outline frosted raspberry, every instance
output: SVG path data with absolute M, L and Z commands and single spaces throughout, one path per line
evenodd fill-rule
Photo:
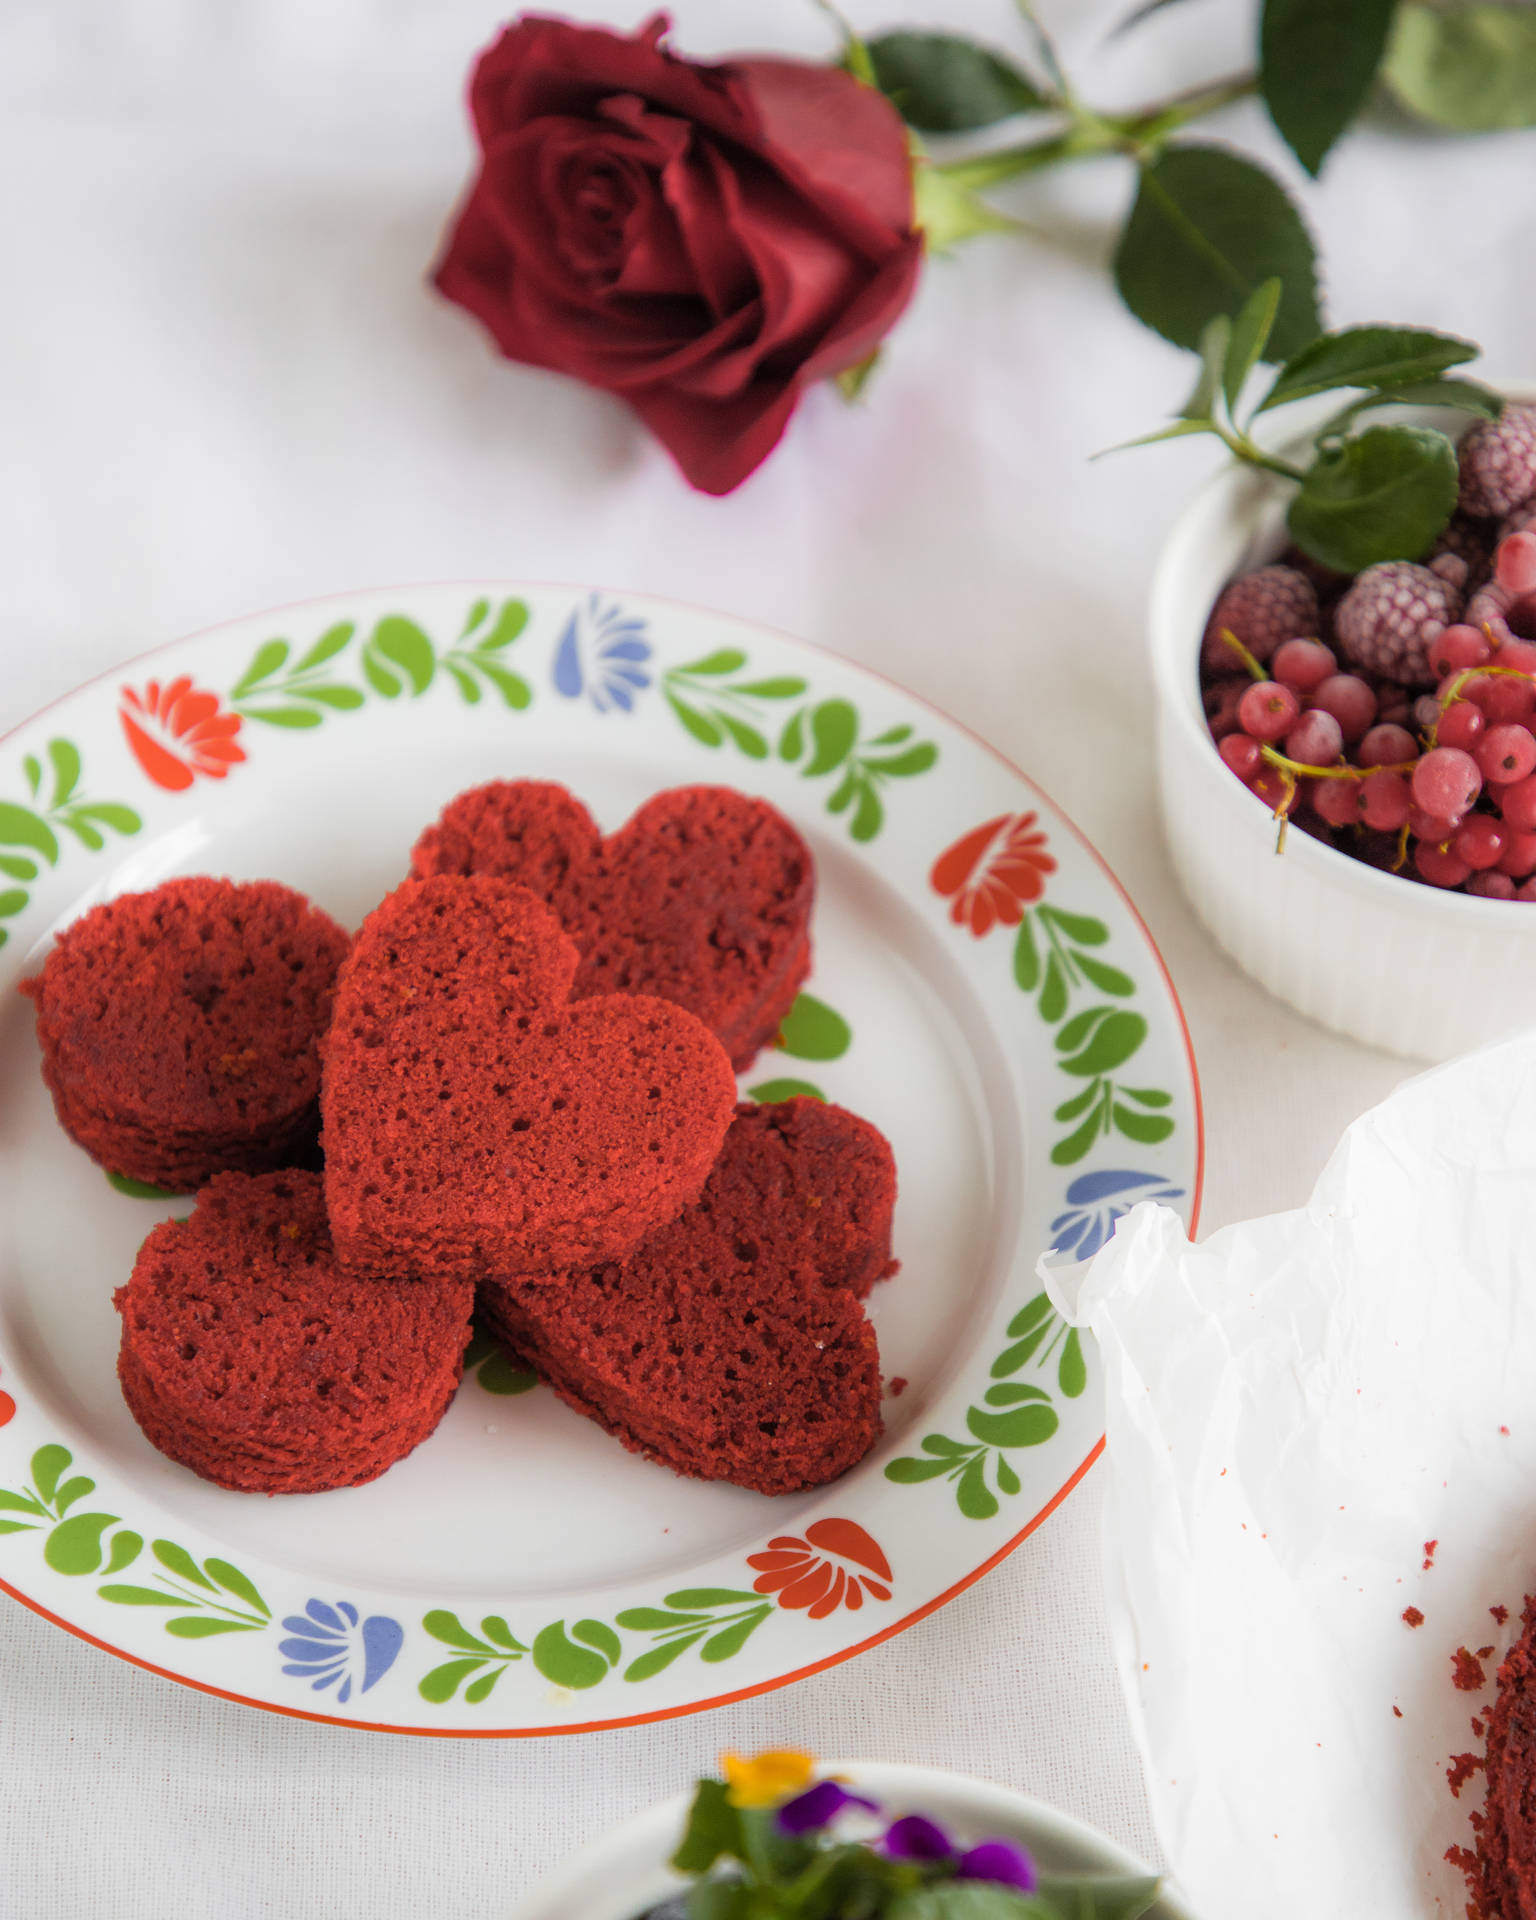
M 1202 649 L 1202 664 L 1214 671 L 1231 670 L 1235 655 L 1220 637 L 1226 628 L 1259 660 L 1265 662 L 1288 639 L 1314 637 L 1318 622 L 1317 592 L 1303 574 L 1288 566 L 1270 565 L 1241 576 L 1222 591 L 1208 623 Z
M 1536 404 L 1507 405 L 1498 421 L 1477 421 L 1460 443 L 1460 504 L 1465 511 L 1483 517 L 1502 517 L 1536 497 Z
M 1340 603 L 1335 614 L 1335 636 L 1352 663 L 1403 685 L 1428 685 L 1437 678 L 1427 653 L 1429 644 L 1460 615 L 1467 570 L 1465 561 L 1452 554 L 1441 554 L 1428 566 L 1402 561 L 1379 563 L 1363 570 Z

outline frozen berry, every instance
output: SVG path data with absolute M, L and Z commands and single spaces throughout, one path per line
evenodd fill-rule
M 1536 832 L 1517 830 L 1505 818 L 1505 846 L 1497 864 L 1500 871 L 1516 878 L 1523 878 L 1536 872 Z
M 1526 881 L 1516 889 L 1515 899 L 1525 902 L 1536 901 L 1536 877 Z
M 1337 764 L 1342 757 L 1344 741 L 1342 729 L 1337 719 L 1325 710 L 1318 708 L 1304 714 L 1285 736 L 1284 750 L 1287 758 L 1312 767 L 1325 767 Z
M 1495 664 L 1507 670 L 1536 675 L 1536 641 L 1516 635 L 1504 640 L 1498 651 Z
M 1228 629 L 1259 662 L 1267 662 L 1284 640 L 1315 634 L 1318 626 L 1318 597 L 1309 579 L 1290 567 L 1268 566 L 1239 577 L 1223 590 L 1208 622 L 1202 648 L 1202 663 L 1218 672 L 1231 668 L 1234 650 L 1220 637 Z
M 1466 891 L 1475 896 L 1507 900 L 1515 898 L 1515 882 L 1507 875 L 1496 870 L 1474 872 L 1466 884 Z
M 1364 680 L 1352 674 L 1335 674 L 1324 681 L 1314 691 L 1311 698 L 1313 708 L 1329 713 L 1339 722 L 1345 741 L 1351 743 L 1361 739 L 1376 718 L 1377 697 Z
M 1428 813 L 1446 819 L 1457 819 L 1472 805 L 1482 788 L 1483 777 L 1476 761 L 1464 750 L 1438 746 L 1424 755 L 1415 766 L 1411 779 L 1414 802 Z
M 1300 712 L 1299 701 L 1294 693 L 1274 682 L 1266 681 L 1251 684 L 1240 701 L 1238 712 L 1241 725 L 1256 741 L 1273 742 L 1282 739 L 1295 723 Z
M 1270 662 L 1273 677 L 1300 695 L 1309 694 L 1326 679 L 1337 671 L 1337 660 L 1332 650 L 1318 641 L 1306 639 L 1291 639 L 1283 643 Z
M 1465 820 L 1452 837 L 1452 851 L 1471 868 L 1476 871 L 1495 868 L 1504 850 L 1506 831 L 1492 816 L 1484 813 L 1474 813 Z
M 1476 699 L 1490 725 L 1505 723 L 1526 723 L 1536 712 L 1536 683 L 1519 675 L 1493 674 L 1483 676 L 1478 683 Z
M 1242 696 L 1253 683 L 1248 675 L 1220 679 L 1210 684 L 1204 690 L 1204 706 L 1212 736 L 1218 741 L 1239 728 L 1238 709 Z
M 1470 701 L 1458 699 L 1440 713 L 1438 719 L 1430 722 L 1435 730 L 1436 744 L 1474 752 L 1477 744 L 1487 727 L 1487 722 L 1480 707 Z
M 1495 558 L 1495 572 L 1498 584 L 1517 596 L 1536 590 L 1536 532 L 1522 531 L 1510 535 L 1500 543 Z
M 1452 849 L 1422 841 L 1414 847 L 1414 863 L 1421 876 L 1432 885 L 1448 889 L 1460 886 L 1469 876 L 1472 870 Z
M 1231 771 L 1246 782 L 1258 774 L 1263 765 L 1262 750 L 1259 742 L 1244 732 L 1239 731 L 1228 734 L 1219 742 L 1218 751 L 1221 758 Z
M 1289 812 L 1296 797 L 1295 783 L 1287 780 L 1277 768 L 1266 766 L 1250 783 L 1250 789 L 1273 812 Z
M 1312 805 L 1319 816 L 1331 827 L 1340 828 L 1356 824 L 1361 816 L 1361 788 L 1364 783 L 1354 779 L 1341 778 L 1318 781 L 1312 795 Z
M 1400 764 L 1414 759 L 1418 752 L 1418 745 L 1413 736 L 1402 726 L 1388 723 L 1372 726 L 1360 741 L 1356 753 L 1357 763 L 1362 767 L 1380 767 Z M 1478 719 L 1480 727 L 1482 723 L 1480 713 Z
M 1500 789 L 1497 796 L 1500 812 L 1507 825 L 1523 833 L 1536 832 L 1536 773 L 1525 779 Z
M 1434 814 L 1415 804 L 1410 809 L 1407 820 L 1410 833 L 1416 839 L 1435 845 L 1446 845 L 1460 823 L 1460 816 L 1445 818 Z
M 1412 804 L 1410 782 L 1405 774 L 1386 770 L 1379 770 L 1368 775 L 1361 783 L 1361 816 L 1366 825 L 1381 831 L 1396 832 L 1408 821 Z
M 1465 612 L 1466 621 L 1487 633 L 1495 645 L 1502 647 L 1517 637 L 1528 639 L 1536 635 L 1536 594 L 1518 594 L 1491 579 L 1470 598 Z
M 1363 570 L 1340 602 L 1335 614 L 1335 634 L 1352 664 L 1408 686 L 1425 684 L 1437 678 L 1428 651 L 1443 629 L 1459 619 L 1466 563 L 1448 554 L 1429 567 L 1405 561 L 1382 562 Z
M 1492 647 L 1486 635 L 1480 628 L 1464 623 L 1457 623 L 1443 628 L 1427 650 L 1434 674 L 1439 677 L 1486 663 L 1491 656 Z
M 1428 732 L 1437 726 L 1442 711 L 1440 695 L 1425 694 L 1418 697 L 1413 704 L 1412 713 L 1413 723 L 1423 731 Z
M 1497 421 L 1478 421 L 1464 436 L 1459 451 L 1461 508 L 1468 513 L 1489 518 L 1505 516 L 1536 495 L 1536 404 L 1508 404 Z
M 1503 723 L 1487 729 L 1472 751 L 1485 780 L 1491 784 L 1506 785 L 1522 779 L 1536 770 L 1536 739 L 1528 728 L 1517 724 Z

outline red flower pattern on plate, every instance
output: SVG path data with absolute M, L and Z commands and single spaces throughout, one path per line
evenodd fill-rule
M 863 1527 L 845 1518 L 826 1518 L 808 1525 L 804 1536 L 776 1536 L 765 1550 L 747 1556 L 748 1564 L 759 1571 L 753 1590 L 761 1594 L 774 1594 L 781 1609 L 805 1609 L 811 1619 L 824 1619 L 841 1606 L 858 1611 L 867 1595 L 882 1602 L 891 1598 L 892 1571 L 884 1552 Z
M 14 1416 L 16 1409 L 14 1400 L 9 1394 L 0 1389 L 0 1428 L 9 1423 Z
M 197 776 L 223 779 L 233 765 L 247 758 L 236 738 L 242 725 L 240 714 L 222 711 L 219 696 L 196 687 L 188 676 L 180 676 L 164 684 L 152 679 L 141 693 L 124 686 L 119 711 L 127 742 L 144 771 L 155 784 L 170 791 L 186 791 Z
M 951 918 L 957 925 L 968 926 L 974 937 L 981 938 L 997 925 L 1018 926 L 1028 905 L 1043 895 L 1046 877 L 1057 870 L 1057 861 L 1047 850 L 1047 836 L 1037 825 L 1037 813 L 1031 811 L 1016 815 L 1001 815 L 968 832 L 937 858 L 930 874 L 930 884 L 942 897 L 954 896 Z

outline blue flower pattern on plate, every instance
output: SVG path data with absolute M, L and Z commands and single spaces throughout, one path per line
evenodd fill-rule
M 283 1640 L 278 1649 L 285 1658 L 283 1673 L 310 1679 L 316 1692 L 340 1682 L 336 1696 L 338 1703 L 348 1702 L 360 1673 L 359 1693 L 368 1691 L 392 1666 L 405 1639 L 401 1625 L 391 1617 L 371 1616 L 361 1621 L 357 1608 L 344 1601 L 332 1607 L 318 1599 L 309 1600 L 304 1615 L 284 1618 L 283 1627 L 294 1637 Z
M 1142 1199 L 1170 1203 L 1184 1196 L 1184 1188 L 1167 1183 L 1163 1176 L 1128 1170 L 1097 1170 L 1077 1177 L 1066 1190 L 1067 1210 L 1056 1217 L 1051 1226 L 1054 1250 L 1063 1255 L 1071 1253 L 1080 1260 L 1092 1257 L 1107 1241 L 1118 1218 Z
M 553 679 L 556 690 L 567 698 L 579 698 L 583 693 L 599 713 L 616 708 L 626 713 L 632 711 L 637 694 L 651 684 L 651 674 L 644 669 L 653 652 L 643 618 L 627 616 L 616 603 L 605 607 L 596 593 L 572 612 L 562 632 L 555 655 Z

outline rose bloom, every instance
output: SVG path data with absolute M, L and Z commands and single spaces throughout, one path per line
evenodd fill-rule
M 896 110 L 876 91 L 834 67 L 764 56 L 710 66 L 676 57 L 661 44 L 670 22 L 658 15 L 632 38 L 536 15 L 517 19 L 477 61 L 469 101 L 484 160 L 434 274 L 438 289 L 481 319 L 507 357 L 568 374 L 624 398 L 667 447 L 692 485 L 717 495 L 735 488 L 776 445 L 805 386 L 864 361 L 906 307 L 922 261 L 906 135 Z

